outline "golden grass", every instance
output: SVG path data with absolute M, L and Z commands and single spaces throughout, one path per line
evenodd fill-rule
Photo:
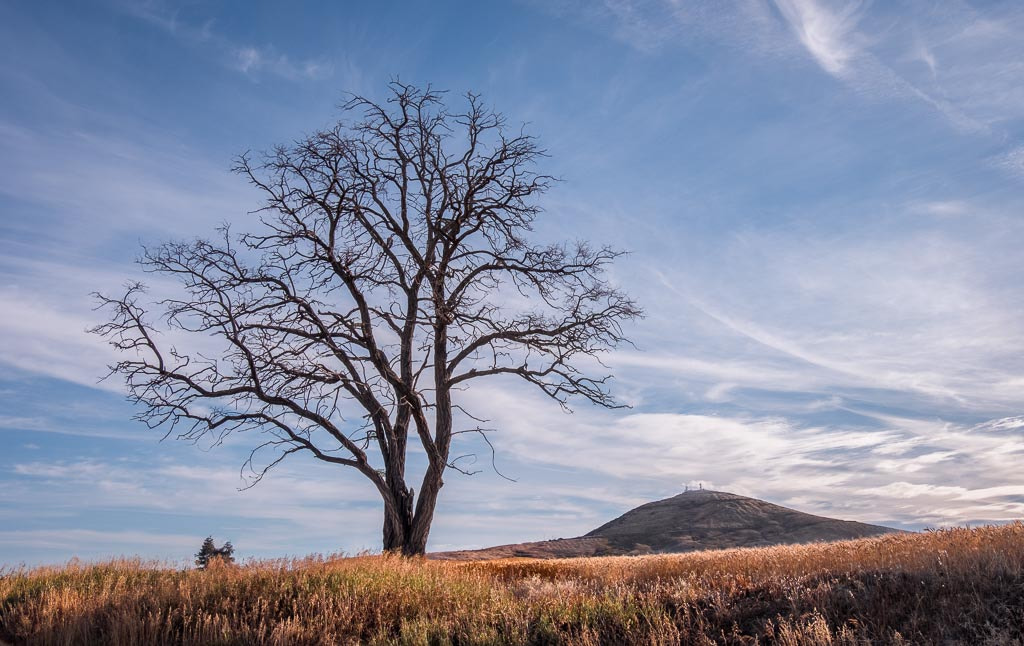
M 1003 526 L 896 535 L 837 543 L 635 557 L 451 562 L 383 556 L 264 561 L 195 572 L 129 559 L 97 564 L 7 570 L 0 573 L 0 638 L 15 644 L 656 644 L 1024 644 L 1024 523 Z

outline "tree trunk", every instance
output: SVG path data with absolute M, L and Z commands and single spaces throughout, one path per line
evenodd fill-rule
M 399 554 L 406 556 L 422 556 L 425 552 L 438 492 L 442 485 L 441 474 L 437 473 L 426 479 L 425 486 L 416 502 L 416 512 L 413 511 L 414 491 L 408 490 L 399 496 L 401 501 L 393 508 L 385 505 L 383 531 L 383 548 L 385 552 Z
M 412 490 L 407 490 L 400 503 L 393 512 L 386 505 L 383 530 L 383 548 L 385 552 L 410 556 L 422 556 L 425 552 L 437 496 L 439 485 L 428 486 L 417 501 L 416 508 L 417 514 L 413 513 L 413 502 L 414 494 Z
M 412 533 L 413 519 L 413 504 L 414 492 L 403 486 L 393 493 L 395 504 L 393 509 L 385 504 L 384 513 L 383 536 L 383 548 L 385 552 L 400 553 L 407 554 L 407 544 Z
M 429 531 L 429 526 L 425 531 L 419 532 L 414 529 L 410 534 L 402 547 L 402 555 L 409 557 L 422 556 L 425 554 L 427 539 L 427 535 Z
M 443 485 L 443 470 L 431 465 L 425 475 L 416 504 L 416 509 L 411 526 L 411 530 L 406 542 L 411 554 L 424 554 L 432 522 L 439 491 Z

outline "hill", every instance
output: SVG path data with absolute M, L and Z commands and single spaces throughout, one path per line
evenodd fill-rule
M 440 559 L 469 560 L 520 557 L 539 558 L 557 558 L 686 552 L 703 550 L 833 541 L 876 536 L 897 531 L 891 528 L 812 515 L 756 499 L 719 491 L 695 490 L 640 506 L 580 537 L 505 545 L 482 549 L 434 553 L 430 557 Z

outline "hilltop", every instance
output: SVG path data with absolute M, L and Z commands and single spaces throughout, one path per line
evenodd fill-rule
M 642 505 L 580 537 L 505 545 L 481 549 L 434 553 L 431 558 L 462 560 L 472 560 L 516 557 L 557 558 L 687 552 L 703 550 L 833 541 L 877 536 L 898 531 L 887 527 L 812 515 L 756 499 L 725 492 L 706 490 L 693 490 L 665 499 Z

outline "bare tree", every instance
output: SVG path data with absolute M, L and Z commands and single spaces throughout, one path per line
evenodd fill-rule
M 621 252 L 584 243 L 543 245 L 526 240 L 540 209 L 534 199 L 547 189 L 552 179 L 533 170 L 542 153 L 533 137 L 508 131 L 504 118 L 469 94 L 464 112 L 448 112 L 440 92 L 393 82 L 384 104 L 357 96 L 342 107 L 350 120 L 259 156 L 241 155 L 234 168 L 264 195 L 258 231 L 234 237 L 225 226 L 219 239 L 169 243 L 144 250 L 139 262 L 145 270 L 181 279 L 184 297 L 146 304 L 142 284 L 131 284 L 122 297 L 96 296 L 111 311 L 109 322 L 94 328 L 123 353 L 111 372 L 124 376 L 130 399 L 141 407 L 136 417 L 183 439 L 222 438 L 230 432 L 259 431 L 261 440 L 246 462 L 257 480 L 289 454 L 306 452 L 323 461 L 355 469 L 372 482 L 384 501 L 383 547 L 409 555 L 423 554 L 446 468 L 461 469 L 449 452 L 458 432 L 485 432 L 452 398 L 474 380 L 503 374 L 527 381 L 564 406 L 574 395 L 606 407 L 616 406 L 605 385 L 608 377 L 588 376 L 598 354 L 624 341 L 621 324 L 642 315 L 636 303 L 605 280 L 606 268 Z M 216 352 L 186 352 L 161 339 L 161 333 L 210 335 L 221 343 Z M 407 467 L 410 434 L 427 455 L 417 493 L 411 486 Z M 264 448 L 274 452 L 266 465 L 257 469 L 253 458 Z M 152 306 L 163 314 L 153 321 Z

